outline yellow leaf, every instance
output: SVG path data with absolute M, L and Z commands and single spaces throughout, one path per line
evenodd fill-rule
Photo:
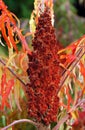
M 16 86 L 14 88 L 14 95 L 16 104 L 19 110 L 22 111 L 21 107 L 20 106 L 19 100 L 20 96 L 20 86 L 21 86 L 19 81 L 17 79 L 16 82 Z
M 75 120 L 79 118 L 77 109 L 76 111 L 71 112 L 71 114 L 73 118 L 74 120 L 75 118 Z

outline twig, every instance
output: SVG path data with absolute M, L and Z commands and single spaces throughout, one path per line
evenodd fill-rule
M 59 130 L 61 124 L 63 124 L 69 117 L 69 115 L 68 114 L 64 116 L 58 123 L 52 130 Z
M 39 124 L 32 121 L 33 120 L 25 119 L 19 119 L 21 120 L 16 120 L 7 126 L 1 129 L 2 130 L 6 130 L 14 125 L 19 123 L 23 123 L 27 122 L 30 123 L 36 127 L 38 127 Z
M 63 75 L 67 70 L 68 68 L 69 70 L 70 66 L 74 63 L 72 62 L 71 62 L 67 65 L 67 69 L 63 71 L 62 73 L 62 77 Z M 75 56 L 78 57 L 80 56 L 78 55 L 82 52 L 82 48 L 81 48 L 76 52 Z
M 82 53 L 81 53 L 83 48 L 80 48 L 78 51 L 77 56 L 76 54 L 77 57 L 75 61 L 70 64 L 69 63 L 68 70 L 71 66 L 70 72 L 73 70 L 77 63 L 78 63 L 85 53 L 85 51 Z M 60 84 L 59 85 L 60 87 L 58 91 L 59 92 L 64 83 L 68 77 L 68 74 L 66 70 L 65 72 L 62 77 L 63 77 L 61 80 Z
M 80 100 L 77 104 L 74 104 L 76 105 L 72 107 L 68 113 L 72 113 L 70 112 L 75 111 L 76 108 L 80 106 L 80 105 L 85 103 L 85 99 Z
M 17 76 L 11 68 L 7 67 L 7 68 L 16 78 L 17 79 L 25 86 L 27 85 Z M 6 65 L 6 64 L 0 57 L 0 63 L 4 65 L 5 67 Z

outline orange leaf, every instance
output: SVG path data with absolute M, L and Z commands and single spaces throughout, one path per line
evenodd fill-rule
M 11 47 L 10 44 L 10 43 L 7 36 L 4 23 L 2 22 L 1 26 L 1 30 L 3 37 L 6 42 L 6 44 L 9 46 L 7 47 Z
M 67 110 L 71 109 L 70 108 L 70 106 L 73 101 L 71 96 L 69 87 L 70 86 L 66 87 L 66 93 L 68 100 L 67 98 L 68 101 L 67 106 Z
M 17 45 L 16 47 L 16 42 L 15 42 L 13 37 L 13 33 L 12 29 L 14 28 L 10 27 L 10 24 L 8 20 L 6 26 L 8 30 L 8 35 L 11 42 L 13 46 L 17 53 L 18 52 Z
M 80 61 L 80 71 L 83 76 L 84 78 L 85 76 L 85 68 L 84 64 Z

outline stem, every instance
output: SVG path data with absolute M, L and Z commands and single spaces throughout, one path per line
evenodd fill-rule
M 82 51 L 82 48 L 80 48 L 76 53 L 76 57 L 80 57 L 79 56 Z M 74 63 L 72 62 L 67 65 L 67 69 L 63 71 L 62 75 L 63 77 L 63 75 L 66 71 L 66 70 L 70 68 L 70 66 Z
M 68 70 L 71 66 L 70 72 L 73 70 L 76 65 L 84 55 L 85 53 L 85 49 L 83 53 L 82 50 L 84 48 L 81 48 L 77 51 L 76 56 L 77 57 L 76 60 L 68 65 L 67 68 Z M 60 87 L 58 91 L 59 92 L 64 83 L 68 77 L 68 74 L 66 70 L 62 77 L 64 78 L 61 78 L 61 81 L 59 85 Z M 82 53 L 81 54 L 81 52 L 82 52 Z
M 71 112 L 76 110 L 76 107 L 77 109 L 80 105 L 85 104 L 85 99 L 80 100 L 77 104 L 74 104 L 76 105 L 72 107 L 68 113 L 72 113 Z
M 28 119 L 20 119 L 22 120 L 17 120 L 13 122 L 7 126 L 1 129 L 2 130 L 6 130 L 14 125 L 19 123 L 23 123 L 27 122 L 30 123 L 36 127 L 38 127 L 39 124 L 36 123 Z
M 6 130 L 11 127 L 19 123 L 23 123 L 27 122 L 33 125 L 38 129 L 36 130 L 50 130 L 50 124 L 49 126 L 45 126 L 42 124 L 40 124 L 28 119 L 19 119 L 21 120 L 16 120 L 7 126 L 1 129 L 2 130 Z
M 17 76 L 11 68 L 7 67 L 7 68 L 16 78 L 17 79 L 22 83 L 22 85 L 26 86 L 26 84 Z M 0 63 L 4 65 L 5 67 L 6 65 L 6 64 L 0 57 Z
M 61 124 L 63 124 L 69 117 L 69 115 L 68 114 L 64 116 L 58 123 L 52 130 L 59 130 Z

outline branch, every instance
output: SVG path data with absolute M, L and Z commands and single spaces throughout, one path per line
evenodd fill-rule
M 71 67 L 70 72 L 74 69 L 75 66 L 77 65 L 77 64 L 84 55 L 85 53 L 85 49 L 84 52 L 82 52 L 83 48 L 81 48 L 77 51 L 76 56 L 77 57 L 76 60 L 68 65 L 67 67 L 68 70 Z M 67 71 L 64 72 L 62 76 L 61 81 L 59 85 L 61 87 L 59 88 L 58 93 L 66 80 L 68 78 L 68 74 Z M 82 52 L 82 53 L 81 52 Z
M 83 104 L 85 104 L 85 99 L 80 99 L 82 100 L 78 101 L 77 105 L 76 103 L 75 106 L 72 107 L 68 113 L 72 113 L 71 112 L 76 110 L 77 108 L 78 107 L 82 105 Z
M 17 79 L 22 83 L 22 85 L 26 86 L 26 84 L 17 76 L 11 68 L 7 67 L 7 68 L 16 78 Z M 4 65 L 5 67 L 6 65 L 6 64 L 0 57 L 0 63 Z
M 64 75 L 68 68 L 69 70 L 70 66 L 74 63 L 73 62 L 69 62 L 71 63 L 68 63 L 67 67 L 66 65 L 67 69 L 63 71 L 62 76 Z M 81 47 L 76 53 L 76 55 L 75 53 L 76 57 L 79 57 L 80 53 L 81 55 L 82 49 Z
M 69 115 L 68 114 L 64 116 L 58 123 L 52 130 L 59 130 L 61 124 L 63 124 L 69 117 Z
M 27 122 L 35 126 L 36 127 L 38 127 L 39 124 L 32 121 L 28 119 L 19 119 L 21 120 L 16 120 L 7 126 L 1 129 L 2 130 L 6 130 L 14 125 L 19 123 L 23 123 Z

